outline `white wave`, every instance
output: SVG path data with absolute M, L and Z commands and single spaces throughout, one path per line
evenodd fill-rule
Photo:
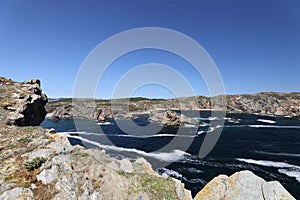
M 208 183 L 204 180 L 199 178 L 193 179 L 188 179 L 184 178 L 187 182 L 194 183 L 202 183 L 200 184 L 205 185 Z
M 118 134 L 108 134 L 98 133 L 80 132 L 61 132 L 58 134 L 70 134 L 87 135 L 101 136 L 114 137 L 123 137 L 140 138 L 144 138 L 161 137 L 195 137 L 195 135 L 189 135 L 171 134 L 163 134 L 145 135 L 136 135 Z
M 98 122 L 100 123 L 96 123 L 101 126 L 108 125 L 112 125 L 112 123 L 110 122 Z
M 235 119 L 229 118 L 227 121 L 231 123 L 237 123 L 235 124 L 240 123 L 241 119 L 237 119 L 233 118 Z
M 174 150 L 170 152 L 150 152 L 150 153 L 140 150 L 134 148 L 130 148 L 120 147 L 108 145 L 101 144 L 97 142 L 89 140 L 85 138 L 78 136 L 76 136 L 68 135 L 69 138 L 74 138 L 93 145 L 103 149 L 115 151 L 125 152 L 129 152 L 138 154 L 142 156 L 151 157 L 156 159 L 159 160 L 167 162 L 174 162 L 178 160 L 183 158 L 185 155 L 189 155 L 189 154 L 183 151 L 179 150 Z
M 183 177 L 182 174 L 181 174 L 176 171 L 169 169 L 165 168 L 161 168 L 164 172 L 165 173 L 169 176 L 179 179 L 181 179 Z
M 287 118 L 291 118 L 293 117 L 289 115 L 287 115 L 283 117 Z
M 277 171 L 279 172 L 286 175 L 290 177 L 292 177 L 296 178 L 297 181 L 300 182 L 300 170 L 295 171 L 297 170 L 280 169 Z
M 198 127 L 196 125 L 190 124 L 184 124 L 184 127 Z
M 195 168 L 191 167 L 192 168 L 187 168 L 186 170 L 191 173 L 203 173 L 203 171 L 201 170 L 199 170 Z
M 198 126 L 200 127 L 205 127 L 210 125 L 211 124 L 203 123 Z
M 208 120 L 211 121 L 219 120 L 219 118 L 217 117 L 209 117 Z
M 299 129 L 300 127 L 300 126 L 281 126 L 267 125 L 248 125 L 248 127 L 257 128 L 271 128 L 286 129 Z
M 296 154 L 286 153 L 275 153 L 271 152 L 259 151 L 254 151 L 257 153 L 270 155 L 281 156 L 296 157 L 300 157 L 300 154 Z
M 206 133 L 206 131 L 199 131 L 198 130 L 197 135 L 200 135 Z
M 282 162 L 268 161 L 264 160 L 260 160 L 246 159 L 239 158 L 236 160 L 242 161 L 240 162 L 245 162 L 250 164 L 254 164 L 264 166 L 278 168 L 290 168 L 299 169 L 300 171 L 300 166 L 293 165 L 288 163 Z
M 278 168 L 278 172 L 286 175 L 290 177 L 292 177 L 296 178 L 297 181 L 300 182 L 300 166 L 293 165 L 288 163 L 280 162 L 268 161 L 262 160 L 244 159 L 236 159 L 242 162 L 264 166 Z
M 209 127 L 209 131 L 208 129 L 207 133 L 213 132 L 215 129 L 215 127 Z
M 226 125 L 222 127 L 226 128 L 240 128 L 250 126 L 248 125 Z
M 275 124 L 276 122 L 276 121 L 265 119 L 257 119 L 258 122 L 268 123 L 271 124 Z
M 205 120 L 205 121 L 210 119 L 208 118 L 198 117 L 194 117 L 194 119 L 201 120 Z

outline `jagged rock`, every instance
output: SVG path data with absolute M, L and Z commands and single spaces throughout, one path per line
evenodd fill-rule
M 51 102 L 47 105 L 47 110 L 54 114 L 51 116 L 55 119 L 64 118 L 81 117 L 100 121 L 104 121 L 109 118 L 120 117 L 131 118 L 143 114 L 146 110 L 148 113 L 156 113 L 167 110 L 202 110 L 200 109 L 209 110 L 211 109 L 216 110 L 226 110 L 226 105 L 227 103 L 227 112 L 236 113 L 257 113 L 263 115 L 279 115 L 300 116 L 300 93 L 278 93 L 270 92 L 268 93 L 261 93 L 249 95 L 250 94 L 236 95 L 227 95 L 225 100 L 225 96 L 212 97 L 210 98 L 201 96 L 193 97 L 187 97 L 174 99 L 162 100 L 139 99 L 129 102 L 129 111 L 125 112 L 128 107 L 114 105 L 114 111 L 112 111 L 111 105 L 105 100 L 93 100 L 96 104 L 87 103 L 83 104 L 74 110 L 74 107 L 69 99 L 63 99 Z M 188 120 L 187 123 L 193 123 Z M 160 120 L 164 118 L 161 116 Z M 224 101 L 226 104 L 222 104 Z
M 285 189 L 278 181 L 272 181 L 270 182 L 265 182 L 262 187 L 263 195 L 264 199 L 267 200 L 277 200 L 286 199 L 286 200 L 290 199 L 294 199 Z
M 177 179 L 173 179 L 175 186 L 177 195 L 180 200 L 191 200 L 193 199 L 191 193 L 191 191 L 187 190 L 184 188 L 184 184 L 182 183 L 178 180 Z
M 44 169 L 41 173 L 36 176 L 38 181 L 40 181 L 45 185 L 46 185 L 52 182 L 57 179 L 58 175 L 58 167 L 54 165 L 55 166 L 53 166 L 49 169 Z
M 33 200 L 34 198 L 33 192 L 29 189 L 27 188 L 18 187 L 4 192 L 0 197 L 1 200 Z
M 46 114 L 45 106 L 47 102 L 47 96 L 44 94 L 42 94 L 42 90 L 40 87 L 40 80 L 36 79 L 23 82 L 24 83 L 16 82 L 12 81 L 12 80 L 0 77 L 0 82 L 2 83 L 0 86 L 0 91 L 5 91 L 5 95 L 1 95 L 0 102 L 0 108 L 2 112 L 6 112 L 6 124 L 11 125 L 23 126 L 27 126 L 32 125 L 32 126 L 39 125 L 45 118 Z
M 197 194 L 195 198 L 197 200 L 203 199 L 210 200 L 234 200 L 247 199 L 251 200 L 280 199 L 295 200 L 283 187 L 279 182 L 267 182 L 263 179 L 257 176 L 250 171 L 242 171 L 236 173 L 229 177 L 225 175 L 220 175 L 216 177 L 211 181 L 199 192 Z
M 130 161 L 127 159 L 123 159 L 119 161 L 120 163 L 120 168 L 126 173 L 133 173 L 134 170 L 132 165 Z
M 156 113 L 150 118 L 151 120 L 165 125 L 174 126 L 179 126 L 183 123 L 195 124 L 199 123 L 195 120 L 187 117 L 182 114 L 180 114 L 174 111 L 168 111 L 164 112 L 160 112 Z

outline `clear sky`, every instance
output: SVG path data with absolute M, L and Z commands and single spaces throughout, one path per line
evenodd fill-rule
M 117 0 L 80 1 L 74 0 L 0 0 L 0 75 L 19 81 L 35 78 L 41 79 L 43 91 L 50 97 L 71 97 L 75 78 L 80 65 L 92 49 L 101 42 L 113 35 L 126 30 L 141 27 L 162 27 L 172 29 L 183 33 L 194 39 L 202 45 L 210 55 L 218 67 L 223 79 L 227 94 L 246 93 L 255 93 L 265 91 L 292 92 L 300 92 L 300 0 L 221 0 L 217 1 L 213 0 Z M 170 53 L 156 50 L 145 50 L 124 56 L 112 64 L 103 77 L 97 93 L 97 98 L 109 98 L 114 85 L 122 75 L 135 66 L 150 62 L 166 64 L 179 71 L 188 79 L 198 95 L 208 95 L 202 80 L 196 77 L 187 62 Z M 172 97 L 171 93 L 165 88 L 163 89 L 156 85 L 152 85 L 140 89 L 135 95 L 151 97 Z

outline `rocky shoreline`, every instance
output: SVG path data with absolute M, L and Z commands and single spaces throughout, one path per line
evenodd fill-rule
M 85 149 L 78 145 L 72 146 L 65 135 L 58 134 L 53 131 L 46 130 L 39 127 L 27 127 L 1 126 L 0 183 L 0 199 L 28 199 L 113 199 L 175 199 L 188 200 L 192 199 L 191 192 L 185 189 L 183 184 L 178 180 L 171 178 L 164 174 L 161 176 L 153 170 L 150 164 L 144 158 L 139 158 L 133 162 L 126 159 L 119 160 L 112 158 L 105 154 L 105 150 L 95 149 Z M 203 199 L 243 199 L 248 198 L 261 200 L 270 199 L 294 199 L 283 187 L 279 182 L 275 181 L 268 182 L 248 171 L 242 171 L 236 173 L 229 177 L 225 175 L 220 175 L 207 184 L 194 198 L 198 200 Z M 40 161 L 44 158 L 44 162 Z
M 56 133 L 55 130 L 47 130 L 37 126 L 29 126 L 39 124 L 46 115 L 44 106 L 47 100 L 40 87 L 40 81 L 36 80 L 19 83 L 1 77 L 0 88 L 1 92 L 0 111 L 0 200 L 37 199 L 136 199 L 144 200 L 151 199 L 193 199 L 190 191 L 186 190 L 180 181 L 167 176 L 166 174 L 160 175 L 154 171 L 149 163 L 144 158 L 139 158 L 133 162 L 126 159 L 119 160 L 106 155 L 104 150 L 98 149 L 85 149 L 78 145 L 72 147 L 66 135 Z M 230 176 L 220 175 L 208 183 L 194 198 L 198 200 L 203 199 L 285 199 L 294 199 L 278 181 L 267 182 L 249 171 L 241 171 Z M 59 113 L 58 118 L 84 117 L 101 121 L 114 116 L 130 117 L 145 112 L 151 113 L 152 104 L 143 99 L 133 102 L 129 116 L 121 110 L 123 105 L 119 105 L 120 112 L 107 110 L 99 108 L 107 108 L 109 102 L 98 102 L 96 113 L 93 107 L 79 111 L 75 109 L 70 101 L 53 101 L 47 109 Z M 163 121 L 164 124 L 177 125 L 181 123 L 193 123 L 190 119 L 170 111 L 166 111 L 157 115 L 153 114 L 152 121 Z M 159 100 L 161 104 L 155 104 L 156 110 L 160 109 L 165 100 Z M 167 103 L 170 108 L 176 108 L 176 104 Z M 11 118 L 12 114 L 19 117 Z
M 161 99 L 148 99 L 142 98 L 120 99 L 118 104 L 113 103 L 113 108 L 110 100 L 87 100 L 75 99 L 73 102 L 72 99 L 64 99 L 54 100 L 48 103 L 46 107 L 50 119 L 84 118 L 93 120 L 104 121 L 111 118 L 119 117 L 130 118 L 134 116 L 146 114 L 151 116 L 170 110 L 213 110 L 231 113 L 245 113 L 265 115 L 300 117 L 300 93 L 257 93 L 259 94 L 247 95 L 230 95 L 226 96 L 227 107 L 225 109 L 217 104 L 213 106 L 211 104 L 211 98 L 203 97 L 191 97 L 165 100 Z M 173 123 L 166 123 L 166 125 L 170 125 Z

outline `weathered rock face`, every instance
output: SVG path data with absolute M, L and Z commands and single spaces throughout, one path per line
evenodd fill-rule
M 202 199 L 211 200 L 238 200 L 243 199 L 264 200 L 268 199 L 277 200 L 282 199 L 291 200 L 295 200 L 284 188 L 279 182 L 275 181 L 268 182 L 249 171 L 242 171 L 236 173 L 229 177 L 225 175 L 220 175 L 211 181 L 196 195 L 195 199 L 198 200 Z
M 153 121 L 161 123 L 164 125 L 173 126 L 179 126 L 184 123 L 193 124 L 197 124 L 198 122 L 192 118 L 189 118 L 185 116 L 182 114 L 177 113 L 173 111 L 167 111 L 163 112 L 158 112 L 154 114 L 151 118 L 151 121 Z
M 5 132 L 5 134 L 0 134 L 1 143 L 0 154 L 0 199 L 6 199 L 21 200 L 26 199 L 30 200 L 37 199 L 87 199 L 141 199 L 145 200 L 156 199 L 181 199 L 192 200 L 191 192 L 184 189 L 184 185 L 177 180 L 170 178 L 161 176 L 153 170 L 150 164 L 145 159 L 140 158 L 133 162 L 126 159 L 119 160 L 112 158 L 105 154 L 105 150 L 93 149 L 85 149 L 80 146 L 72 146 L 65 135 L 61 135 L 47 131 L 39 127 L 28 127 L 0 126 L 0 133 Z M 25 163 L 31 163 L 36 159 L 41 157 L 46 159 L 43 163 L 33 165 Z
M 45 106 L 47 102 L 47 96 L 44 94 L 42 94 L 42 90 L 40 87 L 40 80 L 35 79 L 27 81 L 21 83 L 12 81 L 12 80 L 0 77 L 0 89 L 1 93 L 0 100 L 0 108 L 6 116 L 6 124 L 11 125 L 24 126 L 33 125 L 31 126 L 39 125 L 45 118 L 46 114 Z
M 276 93 L 261 93 L 253 95 L 233 95 L 227 96 L 227 109 L 229 112 L 233 112 L 244 113 L 242 112 L 251 113 L 256 113 L 264 115 L 283 115 L 296 116 L 300 116 L 300 93 Z
M 47 131 L 39 127 L 30 127 L 0 126 L 0 134 L 1 143 L 0 150 L 0 199 L 26 200 L 41 199 L 141 199 L 147 200 L 152 199 L 169 199 L 192 200 L 191 192 L 185 189 L 183 184 L 179 181 L 163 175 L 161 176 L 152 169 L 151 164 L 147 162 L 144 158 L 138 158 L 134 163 L 126 159 L 119 160 L 112 158 L 105 154 L 105 150 L 93 149 L 85 149 L 78 145 L 72 146 L 65 135 L 61 135 L 49 130 Z M 211 181 L 198 193 L 194 199 L 229 200 L 251 199 L 256 200 L 275 200 L 279 199 L 294 200 L 294 198 L 276 181 L 267 182 L 249 171 L 242 171 L 236 173 L 229 177 L 224 175 L 220 175 Z M 45 158 L 45 162 L 33 165 L 25 163 L 30 163 L 37 158 Z
M 259 94 L 247 95 L 248 94 L 240 95 L 229 95 L 225 98 L 221 96 L 213 98 L 215 103 L 211 103 L 211 98 L 201 96 L 164 100 L 161 99 L 157 100 L 134 99 L 136 100 L 129 102 L 129 112 L 127 107 L 121 106 L 118 108 L 115 107 L 113 112 L 109 100 L 94 100 L 94 104 L 85 103 L 81 104 L 84 106 L 75 109 L 70 99 L 63 99 L 48 103 L 47 110 L 52 113 L 52 119 L 68 118 L 77 117 L 81 117 L 100 121 L 104 121 L 109 118 L 113 118 L 119 116 L 125 117 L 125 118 L 140 114 L 145 114 L 145 112 L 152 113 L 158 112 L 162 110 L 221 110 L 233 113 L 257 113 L 263 115 L 279 115 L 284 116 L 286 115 L 300 117 L 300 93 L 257 93 Z M 178 117 L 174 116 L 170 116 L 169 118 L 176 117 L 171 121 L 178 125 Z M 226 102 L 227 104 L 227 110 L 221 102 Z M 157 116 L 157 118 L 164 119 L 164 116 Z

